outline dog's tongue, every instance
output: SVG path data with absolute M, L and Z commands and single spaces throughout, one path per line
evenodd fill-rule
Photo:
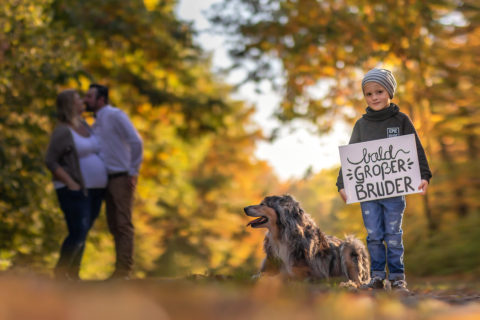
M 253 220 L 247 223 L 246 227 L 247 225 L 247 227 L 255 223 L 260 222 L 264 219 L 264 217 L 260 217 L 258 218 Z

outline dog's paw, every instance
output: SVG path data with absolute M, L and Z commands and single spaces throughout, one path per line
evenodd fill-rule
M 351 280 L 348 281 L 339 283 L 339 287 L 342 288 L 352 291 L 356 291 L 358 289 L 358 285 L 354 282 Z

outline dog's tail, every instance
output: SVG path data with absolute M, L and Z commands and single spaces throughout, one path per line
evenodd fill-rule
M 343 243 L 340 248 L 340 252 L 342 267 L 343 274 L 347 276 L 349 280 L 350 280 L 358 284 L 366 283 L 370 280 L 369 269 L 370 264 L 368 256 L 367 251 L 364 245 L 360 240 L 353 236 L 351 235 L 345 237 L 345 241 Z

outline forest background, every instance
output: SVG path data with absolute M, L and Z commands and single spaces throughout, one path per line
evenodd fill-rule
M 351 233 L 365 237 L 358 204 L 345 206 L 338 195 L 335 185 L 338 168 L 306 173 L 304 178 L 280 181 L 266 162 L 255 158 L 254 151 L 259 140 L 276 138 L 262 134 L 261 127 L 252 120 L 253 106 L 231 98 L 236 88 L 225 83 L 223 75 L 211 72 L 209 55 L 193 42 L 194 28 L 175 15 L 176 0 L 117 1 L 103 0 L 92 2 L 68 0 L 5 0 L 0 11 L 0 183 L 0 270 L 25 269 L 48 274 L 58 258 L 59 245 L 66 232 L 49 173 L 43 163 L 44 153 L 55 122 L 55 97 L 60 90 L 74 87 L 84 92 L 92 81 L 110 86 L 112 103 L 128 113 L 144 140 L 145 158 L 141 169 L 134 213 L 136 232 L 136 277 L 178 277 L 194 274 L 250 275 L 256 271 L 261 260 L 263 232 L 244 228 L 248 220 L 243 213 L 244 206 L 260 202 L 265 195 L 289 193 L 295 196 L 324 232 L 339 236 Z M 216 31 L 229 36 L 234 67 L 246 70 L 246 83 L 268 81 L 283 98 L 275 116 L 285 124 L 302 118 L 316 126 L 318 135 L 327 134 L 338 121 L 352 125 L 365 109 L 359 84 L 365 71 L 380 64 L 392 69 L 399 84 L 395 100 L 414 122 L 427 153 L 434 176 L 427 196 L 410 195 L 404 219 L 405 260 L 408 273 L 417 276 L 447 274 L 480 274 L 480 166 L 479 157 L 480 109 L 480 7 L 476 1 L 437 0 L 433 1 L 295 0 L 225 0 L 223 4 L 212 9 L 209 15 Z M 83 278 L 103 279 L 112 271 L 114 259 L 113 243 L 102 214 L 90 233 L 81 274 Z

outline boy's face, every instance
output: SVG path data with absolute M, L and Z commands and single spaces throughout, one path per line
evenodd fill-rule
M 367 82 L 364 87 L 364 96 L 367 103 L 369 107 L 375 111 L 382 110 L 390 105 L 390 99 L 389 95 L 387 91 L 384 87 L 379 84 L 375 82 Z

